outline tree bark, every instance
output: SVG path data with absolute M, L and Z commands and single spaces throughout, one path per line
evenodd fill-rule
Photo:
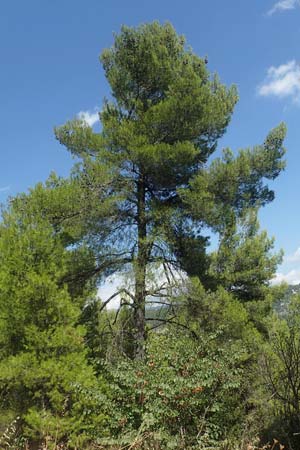
M 134 334 L 134 355 L 135 359 L 140 360 L 144 359 L 145 353 L 146 330 L 145 309 L 146 285 L 147 248 L 147 232 L 146 209 L 146 197 L 145 180 L 143 175 L 140 175 L 137 185 L 137 230 L 138 234 L 137 251 L 137 255 L 135 269 L 135 293 L 134 316 L 135 325 Z

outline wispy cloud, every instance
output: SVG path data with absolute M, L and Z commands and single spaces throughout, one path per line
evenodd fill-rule
M 77 115 L 77 117 L 83 120 L 91 127 L 93 127 L 99 120 L 99 112 L 97 108 L 96 108 L 92 111 L 89 110 L 85 111 L 80 111 Z
M 296 7 L 300 5 L 300 0 L 280 0 L 279 2 L 278 0 L 268 12 L 267 14 L 269 15 L 273 15 L 274 13 L 283 11 L 295 9 Z
M 284 258 L 284 262 L 289 263 L 299 263 L 300 261 L 300 247 L 298 247 L 296 251 L 293 254 L 289 255 L 288 255 Z
M 271 96 L 281 98 L 290 98 L 293 102 L 300 103 L 300 64 L 295 61 L 296 60 L 292 60 L 284 64 L 280 65 L 276 67 L 272 66 L 268 69 L 266 77 L 264 81 L 258 88 L 258 95 L 266 97 Z
M 10 190 L 10 186 L 8 185 L 9 186 L 0 187 L 0 192 L 5 192 Z

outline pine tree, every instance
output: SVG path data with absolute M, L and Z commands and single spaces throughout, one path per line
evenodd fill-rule
M 100 133 L 95 133 L 84 121 L 76 119 L 56 129 L 56 136 L 72 153 L 82 160 L 77 174 L 93 197 L 95 209 L 89 221 L 89 243 L 93 248 L 99 268 L 109 266 L 113 272 L 131 267 L 134 274 L 134 290 L 126 293 L 126 300 L 132 305 L 135 327 L 134 334 L 135 358 L 144 359 L 146 332 L 145 310 L 147 298 L 165 294 L 165 283 L 161 283 L 157 290 L 148 289 L 147 276 L 152 267 L 162 265 L 167 280 L 173 267 L 191 274 L 196 271 L 201 279 L 207 277 L 208 262 L 205 249 L 209 240 L 203 234 L 204 226 L 220 233 L 223 226 L 236 218 L 246 207 L 263 205 L 272 200 L 273 194 L 264 183 L 264 179 L 274 179 L 284 166 L 282 162 L 285 127 L 281 125 L 269 134 L 264 144 L 251 150 L 241 151 L 236 158 L 228 149 L 223 157 L 210 162 L 210 157 L 217 148 L 217 141 L 225 131 L 237 100 L 236 87 L 226 88 L 216 76 L 211 76 L 206 67 L 206 60 L 195 55 L 170 24 L 161 25 L 156 22 L 134 28 L 124 27 L 116 37 L 113 46 L 102 53 L 101 59 L 106 76 L 111 88 L 112 101 L 105 101 L 100 116 L 102 128 Z M 110 199 L 110 210 L 100 214 L 101 206 Z M 190 260 L 190 249 L 197 249 Z M 110 179 L 109 183 L 101 185 L 101 180 Z
M 69 439 L 77 433 L 85 434 L 87 417 L 82 416 L 82 411 L 86 402 L 80 390 L 101 386 L 96 380 L 92 367 L 88 365 L 85 343 L 85 329 L 79 322 L 81 311 L 80 306 L 82 293 L 75 289 L 76 295 L 70 291 L 67 284 L 63 281 L 69 270 L 70 256 L 62 244 L 62 240 L 41 210 L 34 214 L 32 207 L 36 193 L 42 191 L 39 186 L 33 195 L 12 200 L 11 205 L 5 210 L 0 227 L 0 373 L 1 411 L 12 411 L 15 417 L 19 417 L 18 427 L 31 439 L 38 441 L 51 437 L 58 442 Z M 23 209 L 25 198 L 29 210 Z

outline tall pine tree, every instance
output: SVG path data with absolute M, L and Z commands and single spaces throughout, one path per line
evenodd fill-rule
M 237 100 L 236 87 L 226 88 L 216 76 L 211 76 L 206 67 L 206 60 L 195 55 L 170 24 L 161 25 L 156 22 L 133 28 L 123 27 L 115 39 L 113 46 L 102 53 L 101 60 L 112 94 L 110 101 L 105 101 L 100 116 L 102 128 L 100 133 L 95 133 L 84 121 L 76 119 L 56 129 L 56 137 L 82 162 L 77 174 L 93 197 L 96 213 L 92 211 L 87 232 L 99 268 L 109 266 L 112 272 L 131 266 L 134 276 L 134 289 L 126 294 L 133 309 L 135 358 L 140 359 L 144 357 L 146 334 L 145 310 L 147 298 L 155 293 L 147 286 L 147 275 L 150 267 L 161 264 L 165 268 L 175 267 L 188 272 L 195 270 L 189 259 L 190 249 L 198 249 L 193 252 L 198 275 L 204 279 L 207 271 L 206 251 L 207 240 L 203 234 L 203 228 L 209 227 L 218 232 L 222 230 L 223 224 L 234 220 L 246 207 L 263 205 L 274 197 L 263 180 L 275 178 L 284 166 L 282 161 L 285 127 L 281 125 L 270 133 L 263 145 L 241 152 L 236 158 L 228 149 L 223 157 L 210 162 L 210 157 L 216 150 L 218 140 L 225 131 Z M 100 214 L 101 206 L 110 199 L 110 210 Z M 101 178 L 112 180 L 101 185 Z

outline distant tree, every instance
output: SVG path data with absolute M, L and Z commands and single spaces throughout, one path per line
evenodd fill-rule
M 168 279 L 168 268 L 175 267 L 204 279 L 207 271 L 205 226 L 219 232 L 227 222 L 236 218 L 246 207 L 263 205 L 272 200 L 274 195 L 264 183 L 264 179 L 274 179 L 285 165 L 282 161 L 285 127 L 281 125 L 269 134 L 264 144 L 253 149 L 241 151 L 236 158 L 228 149 L 223 156 L 210 163 L 209 158 L 216 149 L 218 140 L 225 131 L 237 100 L 236 87 L 227 88 L 208 72 L 205 60 L 195 55 L 185 44 L 185 39 L 177 34 L 170 24 L 161 25 L 156 22 L 134 28 L 124 27 L 116 37 L 113 46 L 102 53 L 101 61 L 112 92 L 112 100 L 104 103 L 100 116 L 102 128 L 100 133 L 95 133 L 84 121 L 76 119 L 56 129 L 56 135 L 60 142 L 82 161 L 78 176 L 89 182 L 91 195 L 98 196 L 98 205 L 88 223 L 91 246 L 97 247 L 96 260 L 104 267 L 109 260 L 111 269 L 116 271 L 131 266 L 134 274 L 134 290 L 126 295 L 133 308 L 134 324 L 135 359 L 144 358 L 146 331 L 145 304 L 150 295 L 164 293 L 165 283 L 155 293 L 147 288 L 147 274 L 154 264 L 163 264 Z M 108 199 L 112 200 L 110 210 L 100 214 L 101 204 Z M 101 186 L 101 178 L 112 181 Z

